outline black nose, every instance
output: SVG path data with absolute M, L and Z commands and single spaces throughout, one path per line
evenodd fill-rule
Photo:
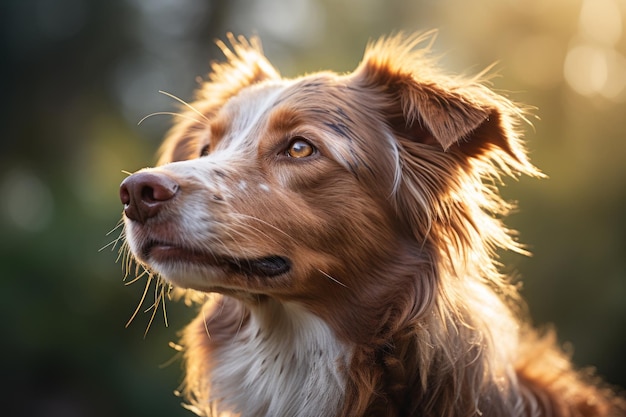
M 175 196 L 179 189 L 179 184 L 173 179 L 167 175 L 162 173 L 139 172 L 130 176 L 123 181 L 120 186 L 120 199 L 124 207 L 124 213 L 130 219 L 144 224 L 148 219 L 156 216 L 163 206 Z

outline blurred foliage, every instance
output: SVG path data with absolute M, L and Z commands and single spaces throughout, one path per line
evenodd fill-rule
M 157 92 L 162 89 L 187 100 L 211 60 L 221 58 L 213 40 L 228 32 L 260 35 L 271 60 L 287 76 L 322 69 L 348 71 L 356 66 L 367 41 L 395 31 L 441 30 L 434 48 L 450 71 L 474 73 L 498 61 L 494 87 L 515 99 L 539 108 L 527 133 L 533 161 L 550 176 L 549 180 L 522 179 L 503 190 L 508 198 L 519 200 L 519 212 L 508 220 L 536 255 L 529 259 L 506 255 L 502 259 L 523 277 L 524 291 L 536 323 L 555 323 L 564 342 L 572 342 L 578 365 L 594 364 L 611 383 L 626 386 L 626 364 L 621 358 L 626 349 L 626 115 L 626 3 L 622 0 L 481 0 L 470 2 L 447 0 L 251 0 L 4 0 L 0 6 L 1 91 L 0 160 L 0 277 L 6 296 L 0 307 L 7 388 L 2 391 L 5 416 L 73 416 L 188 415 L 173 392 L 180 380 L 180 363 L 168 344 L 195 312 L 177 302 L 168 304 L 169 328 L 158 315 L 144 339 L 144 331 L 151 315 L 142 313 L 125 329 L 143 291 L 143 283 L 125 287 L 117 250 L 110 245 L 121 231 L 115 228 L 121 213 L 117 189 L 125 173 L 154 163 L 154 152 L 171 119 L 156 115 L 137 125 L 146 114 L 174 110 L 176 102 Z

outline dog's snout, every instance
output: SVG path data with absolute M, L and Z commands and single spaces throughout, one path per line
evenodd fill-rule
M 140 172 L 130 176 L 123 181 L 120 186 L 120 199 L 124 207 L 124 213 L 129 219 L 143 223 L 148 219 L 156 216 L 163 206 L 176 195 L 179 189 L 179 184 L 173 179 L 165 174 L 157 173 Z

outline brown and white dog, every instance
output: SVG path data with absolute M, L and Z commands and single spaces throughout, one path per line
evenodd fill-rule
M 520 108 L 474 79 L 445 76 L 428 57 L 428 48 L 419 48 L 432 37 L 397 35 L 371 44 L 356 71 L 345 75 L 325 72 L 284 80 L 263 55 L 257 39 L 230 38 L 231 48 L 221 45 L 228 61 L 214 64 L 208 81 L 202 85 L 194 102 L 186 105 L 163 146 L 158 167 L 138 171 L 124 180 L 119 191 L 124 205 L 126 242 L 137 262 L 173 286 L 210 294 L 197 318 L 186 328 L 182 340 L 186 369 L 184 392 L 190 407 L 200 415 L 290 417 L 424 416 L 439 417 L 476 416 L 626 416 L 624 401 L 589 376 L 575 371 L 550 332 L 540 334 L 526 323 L 516 286 L 499 272 L 494 252 L 501 249 L 524 252 L 500 220 L 511 207 L 500 199 L 496 187 L 501 175 L 541 175 L 528 161 L 516 126 L 525 116 Z

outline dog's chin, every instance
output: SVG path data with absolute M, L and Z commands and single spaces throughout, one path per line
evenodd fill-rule
M 224 292 L 238 289 L 232 278 L 235 277 L 247 279 L 257 278 L 264 279 L 271 279 L 287 273 L 291 270 L 291 261 L 286 257 L 278 255 L 270 255 L 250 258 L 246 257 L 227 256 L 196 250 L 189 249 L 172 244 L 153 241 L 145 244 L 142 248 L 140 258 L 162 277 L 167 281 L 178 287 L 206 292 Z

